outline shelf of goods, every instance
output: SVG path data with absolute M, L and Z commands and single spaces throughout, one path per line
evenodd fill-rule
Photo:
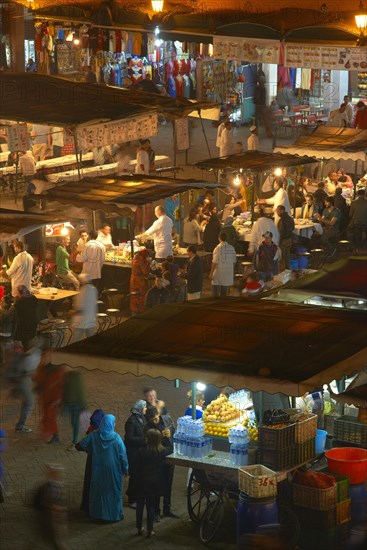
M 120 245 L 110 250 L 106 251 L 105 261 L 117 264 L 131 264 L 132 258 L 131 244 L 129 242 Z M 140 247 L 136 240 L 134 242 L 134 254 L 146 247 Z

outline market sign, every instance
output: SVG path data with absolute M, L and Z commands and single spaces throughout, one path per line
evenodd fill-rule
M 367 61 L 366 48 L 357 48 L 341 46 L 322 46 L 315 44 L 286 44 L 284 46 L 284 66 L 289 67 L 334 70 L 350 70 L 357 71 L 361 69 L 365 70 L 367 67 Z
M 77 140 L 79 149 L 88 150 L 95 147 L 99 147 L 132 141 L 158 135 L 158 115 L 154 113 L 147 115 L 142 115 L 113 122 L 102 122 L 97 124 L 81 125 L 77 127 Z
M 15 152 L 26 151 L 30 149 L 30 143 L 28 130 L 26 122 L 21 124 L 15 124 L 7 128 L 8 144 L 8 151 Z
M 273 40 L 267 40 L 219 36 L 213 36 L 213 44 L 214 50 L 213 57 L 216 59 L 246 61 L 253 63 L 265 63 L 278 64 L 280 59 L 280 42 Z

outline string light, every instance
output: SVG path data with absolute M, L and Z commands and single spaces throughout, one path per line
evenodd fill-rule
M 239 186 L 241 182 L 241 180 L 239 174 L 236 174 L 235 179 L 234 177 L 233 183 L 235 186 Z

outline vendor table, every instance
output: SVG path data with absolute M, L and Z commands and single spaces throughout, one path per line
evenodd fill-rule
M 56 170 L 57 168 L 66 167 L 69 165 L 73 165 L 77 164 L 76 157 L 73 153 L 72 155 L 43 160 L 36 163 L 36 171 L 45 170 Z M 16 170 L 15 166 L 5 166 L 0 168 L 0 175 L 15 174 Z M 88 153 L 82 157 L 82 162 L 85 162 L 93 160 L 93 153 Z M 47 179 L 51 178 L 51 174 L 47 174 Z M 58 174 L 54 174 L 55 176 Z
M 295 221 L 294 234 L 310 239 L 315 231 L 322 235 L 323 229 L 321 224 L 316 222 L 312 222 L 311 220 L 304 220 L 296 219 Z
M 52 301 L 56 301 L 75 296 L 80 293 L 77 291 L 71 291 L 62 289 L 58 289 L 57 294 L 42 294 L 35 292 L 33 293 L 36 298 L 40 300 Z

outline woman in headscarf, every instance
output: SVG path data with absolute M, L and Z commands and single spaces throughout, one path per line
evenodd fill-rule
M 89 434 L 76 445 L 77 451 L 84 451 L 92 456 L 92 467 L 89 502 L 89 516 L 103 521 L 116 522 L 123 519 L 122 491 L 123 489 L 123 478 L 128 472 L 128 464 L 125 446 L 121 438 L 114 430 L 116 418 L 112 415 L 108 414 L 103 417 L 99 429 Z
M 145 415 L 147 408 L 145 400 L 138 400 L 131 410 L 131 414 L 125 424 L 125 442 L 130 469 L 129 470 L 129 483 L 127 491 L 129 507 L 136 508 L 136 489 L 139 477 L 139 473 L 136 467 L 136 459 L 139 449 L 145 446 L 144 427 L 146 422 Z
M 133 316 L 143 312 L 145 308 L 145 296 L 148 290 L 149 259 L 149 252 L 146 248 L 138 252 L 134 257 L 132 264 L 132 268 L 130 282 L 130 309 Z
M 86 462 L 84 478 L 81 508 L 83 510 L 89 515 L 89 502 L 90 488 L 92 473 L 92 455 L 88 454 Z M 90 425 L 86 433 L 88 435 L 99 429 L 101 422 L 105 415 L 105 411 L 98 409 L 93 412 L 90 418 Z

